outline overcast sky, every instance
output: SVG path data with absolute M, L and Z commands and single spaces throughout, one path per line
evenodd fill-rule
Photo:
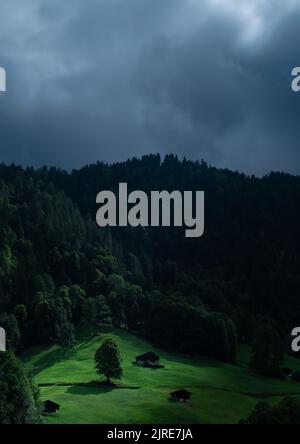
M 78 167 L 98 160 L 115 161 L 152 152 L 173 153 L 193 159 L 204 159 L 217 166 L 258 174 L 277 169 L 300 174 L 300 95 L 291 91 L 291 72 L 293 67 L 300 66 L 300 2 L 296 0 L 53 0 L 0 0 L 0 65 L 7 70 L 7 93 L 0 94 L 0 161 L 37 166 L 45 164 L 68 168 Z

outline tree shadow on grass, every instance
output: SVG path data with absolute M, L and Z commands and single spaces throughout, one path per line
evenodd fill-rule
M 124 389 L 133 390 L 140 389 L 140 387 L 136 387 L 124 386 L 117 384 L 104 382 L 92 381 L 91 382 L 74 384 L 68 387 L 67 392 L 72 394 L 83 395 L 89 395 L 94 394 L 96 395 L 110 392 L 114 390 L 120 389 Z
M 103 384 L 93 385 L 91 383 L 87 383 L 87 384 L 74 385 L 69 387 L 68 386 L 67 393 L 75 395 L 97 395 L 104 394 L 110 392 L 115 389 L 115 387 Z

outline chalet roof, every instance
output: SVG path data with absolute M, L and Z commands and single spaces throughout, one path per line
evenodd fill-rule
M 186 396 L 190 396 L 192 393 L 185 389 L 181 389 L 170 393 L 171 396 L 181 396 L 185 397 Z
M 60 405 L 50 400 L 47 400 L 43 402 L 43 405 L 48 408 L 50 407 L 52 408 L 59 409 L 60 407 Z
M 136 359 L 146 361 L 156 361 L 160 359 L 160 357 L 156 354 L 153 352 L 149 352 L 145 353 L 136 357 Z

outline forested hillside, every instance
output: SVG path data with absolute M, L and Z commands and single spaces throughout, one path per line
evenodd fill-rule
M 172 155 L 162 160 L 157 154 L 112 165 L 97 163 L 69 173 L 53 168 L 35 169 L 1 165 L 0 172 L 1 249 L 0 254 L 0 324 L 6 328 L 10 348 L 17 352 L 32 344 L 57 342 L 66 348 L 72 343 L 75 329 L 82 319 L 88 319 L 99 323 L 110 323 L 146 337 L 162 347 L 194 354 L 205 354 L 227 361 L 234 361 L 238 342 L 250 343 L 258 326 L 269 324 L 278 332 L 284 342 L 291 329 L 297 325 L 300 313 L 300 208 L 300 178 L 280 173 L 273 173 L 261 179 L 211 167 L 204 162 L 180 161 Z M 127 182 L 130 190 L 205 190 L 205 235 L 198 239 L 185 239 L 182 229 L 162 228 L 146 228 L 100 229 L 95 224 L 97 192 L 108 189 L 116 192 L 119 182 Z

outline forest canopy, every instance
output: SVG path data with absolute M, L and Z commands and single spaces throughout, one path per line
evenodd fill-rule
M 6 329 L 9 349 L 18 352 L 30 345 L 56 341 L 64 347 L 72 347 L 76 328 L 86 318 L 97 324 L 112 324 L 144 336 L 163 347 L 194 354 L 206 354 L 227 361 L 234 361 L 238 342 L 251 343 L 260 325 L 270 325 L 285 344 L 287 335 L 297 324 L 300 312 L 300 241 L 298 228 L 300 224 L 300 178 L 281 173 L 273 173 L 262 178 L 214 168 L 205 163 L 181 160 L 170 154 L 163 159 L 158 154 L 111 165 L 99 163 L 69 172 L 53 168 L 37 169 L 0 165 L 0 212 L 1 216 L 0 239 L 0 325 Z M 98 228 L 95 221 L 97 208 L 95 197 L 100 190 L 116 191 L 120 182 L 126 182 L 130 191 L 139 189 L 147 193 L 153 190 L 205 190 L 206 229 L 203 237 L 196 239 L 185 239 L 182 227 L 150 227 Z

